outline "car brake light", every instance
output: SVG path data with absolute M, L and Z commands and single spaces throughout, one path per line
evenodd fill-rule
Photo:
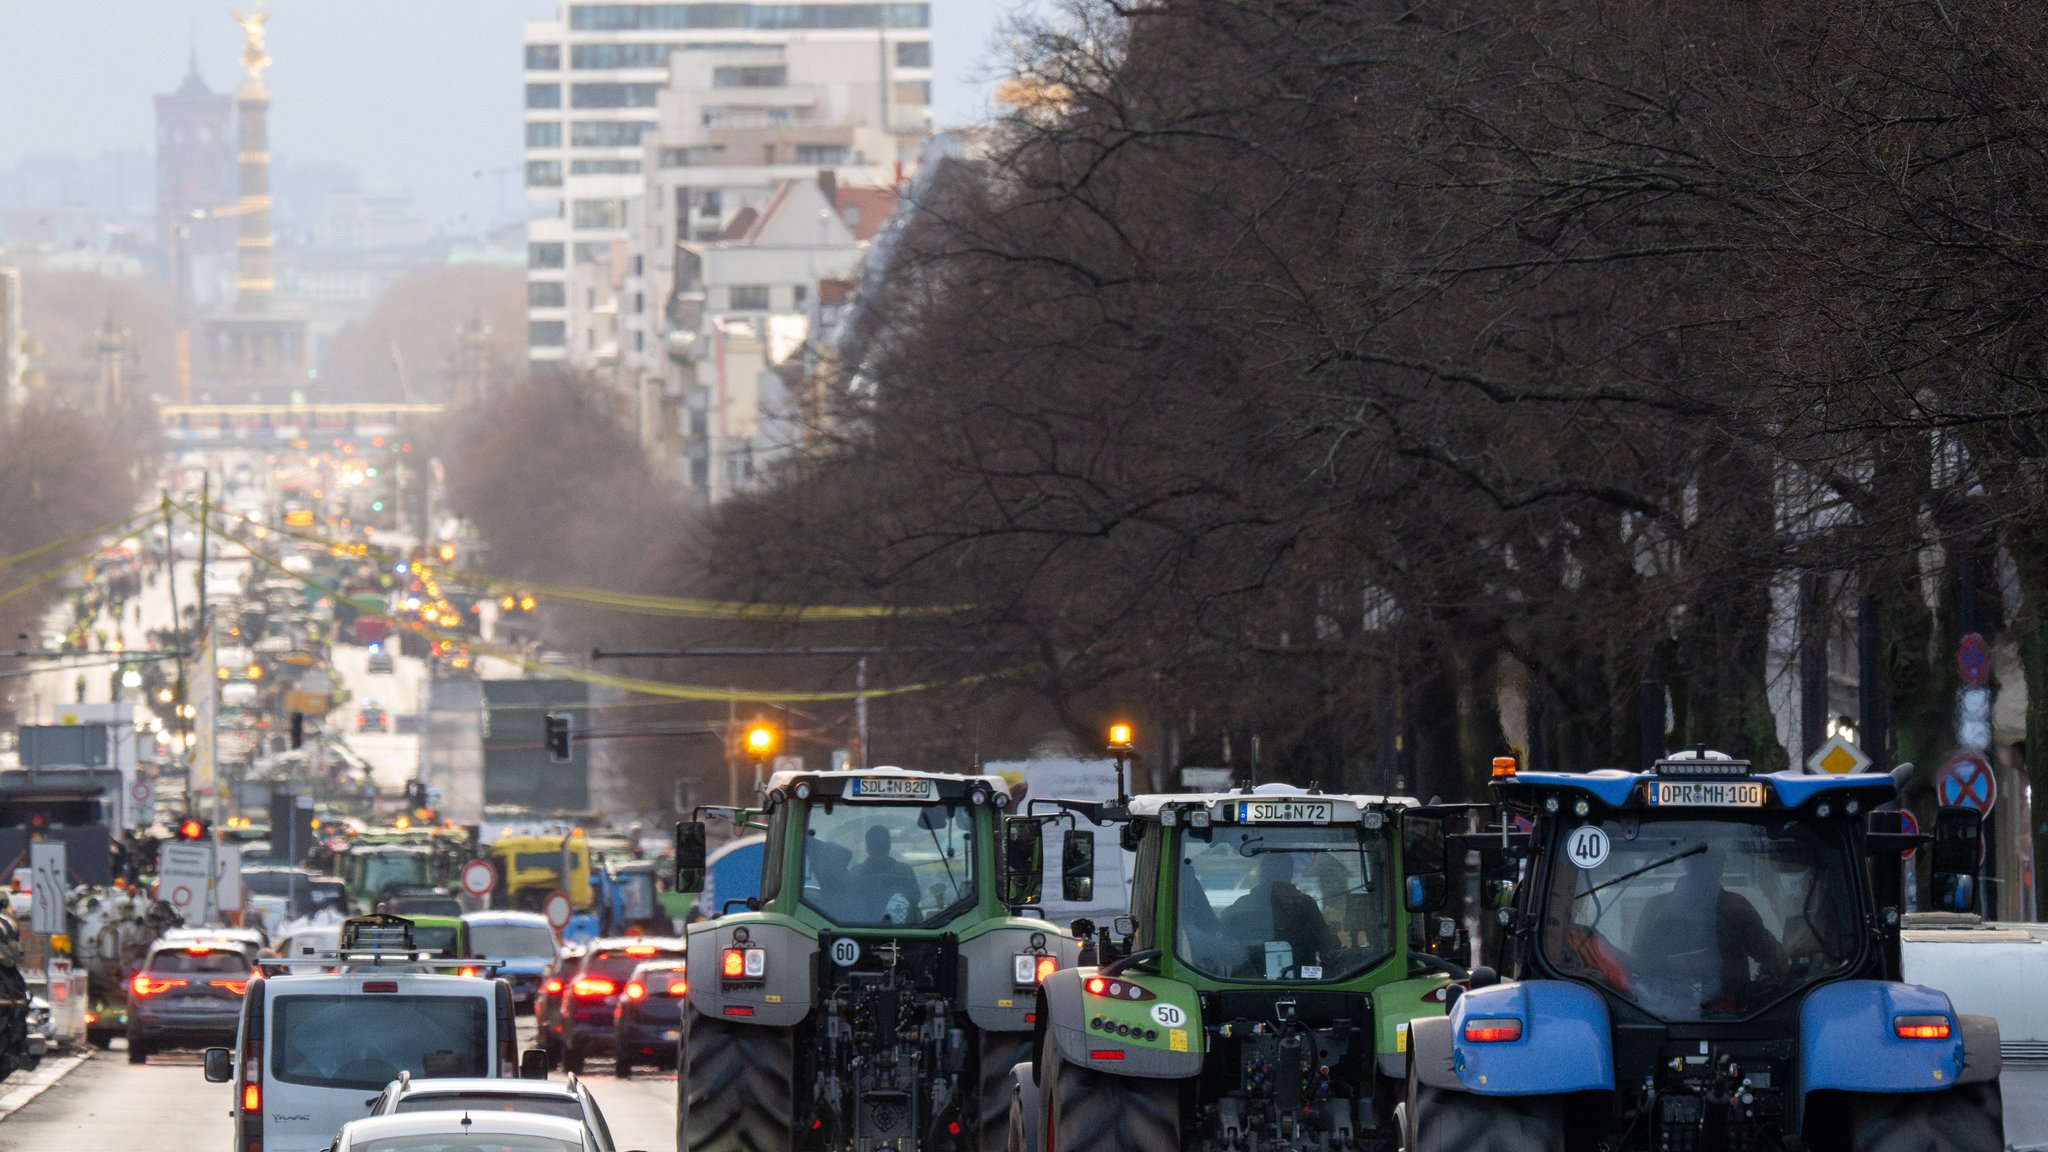
M 1947 1017 L 1936 1014 L 1920 1015 L 1900 1015 L 1894 1017 L 1894 1029 L 1897 1036 L 1903 1039 L 1948 1039 L 1951 1034 L 1951 1027 Z
M 208 945 L 190 945 L 185 950 L 188 954 L 195 955 L 203 955 L 210 954 L 214 949 Z
M 563 989 L 564 985 L 562 981 L 558 979 L 549 979 L 545 985 L 545 992 L 550 995 L 555 995 L 560 993 Z
M 667 990 L 667 994 L 673 997 L 687 996 L 688 988 L 687 978 L 678 977 L 670 980 Z
M 627 956 L 638 957 L 654 956 L 659 951 L 655 946 L 643 945 L 627 946 L 624 951 Z
M 244 1112 L 259 1112 L 261 1107 L 261 1089 L 258 1083 L 247 1083 L 244 1088 L 242 1096 L 242 1106 Z
M 144 997 L 157 994 L 172 988 L 185 986 L 187 981 L 180 979 L 153 979 L 143 973 L 138 973 L 130 983 L 133 994 Z
M 615 994 L 619 989 L 612 980 L 593 978 L 580 978 L 575 981 L 571 987 L 572 994 L 579 997 L 607 997 Z
M 399 989 L 398 981 L 368 981 L 363 984 L 362 989 L 365 993 L 396 993 Z
M 232 994 L 239 996 L 246 994 L 249 983 L 247 979 L 242 980 L 223 979 L 208 981 L 210 986 L 228 989 Z
M 644 998 L 646 990 L 644 985 L 638 981 L 631 981 L 626 986 L 624 994 L 626 999 L 636 1001 Z
M 1463 1034 L 1465 1041 L 1475 1043 L 1509 1042 L 1519 1040 L 1522 1033 L 1522 1020 L 1515 1018 L 1474 1018 L 1465 1023 Z

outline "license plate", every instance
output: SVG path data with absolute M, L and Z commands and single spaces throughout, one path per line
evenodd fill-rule
M 877 777 L 857 777 L 850 782 L 849 797 L 864 799 L 885 800 L 911 800 L 924 801 L 933 799 L 935 795 L 934 781 L 922 778 L 901 778 L 881 776 Z
M 1650 796 L 1651 803 L 1658 806 L 1762 807 L 1764 803 L 1764 785 L 1759 782 L 1700 782 L 1656 781 Z
M 1240 801 L 1237 805 L 1236 822 L 1241 824 L 1252 823 L 1329 824 L 1333 814 L 1333 804 L 1327 801 Z

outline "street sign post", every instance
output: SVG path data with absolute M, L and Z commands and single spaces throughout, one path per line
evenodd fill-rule
M 1982 688 L 1988 682 L 1991 665 L 1991 655 L 1987 644 L 1980 634 L 1973 632 L 1964 636 L 1959 643 L 1957 653 L 1957 666 L 1959 674 L 1966 685 L 1973 688 Z
M 1910 810 L 1901 809 L 1901 832 L 1910 835 L 1917 835 L 1919 830 L 1916 818 Z M 1902 861 L 1909 862 L 1915 857 L 1916 849 L 1909 848 L 1901 852 Z
M 468 894 L 479 899 L 485 899 L 495 886 L 495 872 L 487 860 L 474 859 L 464 865 L 460 873 L 461 885 Z
M 1868 755 L 1838 732 L 1831 737 L 1806 760 L 1808 772 L 1841 775 L 1867 771 L 1874 761 Z
M 544 899 L 542 906 L 542 914 L 558 936 L 566 926 L 574 912 L 571 902 L 566 892 L 556 890 Z
M 66 845 L 60 842 L 39 842 L 30 844 L 31 884 L 31 925 L 34 932 L 46 936 L 65 933 L 65 905 L 68 888 L 67 881 Z
M 204 843 L 165 843 L 159 849 L 158 898 L 169 904 L 185 924 L 192 925 L 203 923 L 208 909 L 208 890 L 213 868 L 211 845 Z
M 1938 803 L 1948 807 L 1970 807 L 1988 816 L 1995 803 L 1996 789 L 1994 775 L 1989 763 L 1981 756 L 1972 752 L 1963 752 L 1949 759 L 1936 773 L 1934 784 Z

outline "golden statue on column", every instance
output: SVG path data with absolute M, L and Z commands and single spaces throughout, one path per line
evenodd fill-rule
M 233 19 L 245 32 L 245 44 L 240 60 L 246 71 L 245 84 L 259 89 L 263 87 L 262 71 L 271 65 L 272 61 L 266 50 L 266 24 L 272 14 L 258 7 L 251 15 L 245 15 L 239 10 L 232 11 Z

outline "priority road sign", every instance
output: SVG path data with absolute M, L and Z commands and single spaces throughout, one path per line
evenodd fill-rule
M 1864 772 L 1870 768 L 1873 762 L 1869 756 L 1838 732 L 1831 737 L 1805 761 L 1809 773 L 1822 773 L 1840 775 Z
M 1939 804 L 1948 807 L 1970 807 L 1987 816 L 1995 804 L 1996 790 L 1994 775 L 1987 761 L 1975 753 L 1965 752 L 1950 758 L 1935 774 L 1935 791 Z
M 488 861 L 477 859 L 466 863 L 461 872 L 461 884 L 464 890 L 471 895 L 480 899 L 491 892 L 495 884 L 495 873 Z

